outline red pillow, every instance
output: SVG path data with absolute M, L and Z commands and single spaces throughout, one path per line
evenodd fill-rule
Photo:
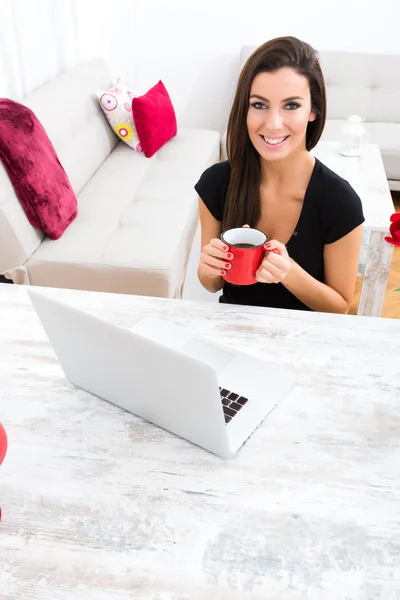
M 58 159 L 56 152 L 43 127 L 33 112 L 25 106 L 8 99 L 0 99 L 0 158 L 5 168 L 19 200 L 31 225 L 42 230 L 52 239 L 58 239 L 77 215 L 77 201 L 66 173 Z
M 177 132 L 177 123 L 174 109 L 167 91 L 163 83 L 160 81 L 143 96 L 135 97 L 132 101 L 132 109 L 133 117 L 140 142 L 145 155 L 148 158 L 154 155 L 167 141 L 175 136 Z

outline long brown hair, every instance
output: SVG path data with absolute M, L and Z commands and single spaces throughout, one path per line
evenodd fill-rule
M 247 115 L 249 107 L 249 99 L 252 82 L 256 75 L 262 72 L 272 72 L 287 66 L 307 78 L 309 83 L 312 109 L 316 116 L 315 120 L 308 123 L 306 134 L 306 149 L 310 150 L 315 147 L 322 134 L 326 117 L 326 93 L 324 79 L 317 53 L 310 45 L 293 37 L 281 37 L 269 41 L 258 48 L 246 62 L 241 72 L 228 123 L 227 134 L 227 153 L 231 168 L 230 183 L 228 188 L 222 225 L 223 230 L 247 224 L 255 228 L 260 216 L 260 158 L 249 137 L 247 127 Z

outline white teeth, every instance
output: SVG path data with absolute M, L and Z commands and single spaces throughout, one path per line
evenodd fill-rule
M 263 135 L 264 140 L 268 143 L 272 145 L 276 145 L 284 141 L 286 136 L 278 139 L 277 138 L 273 139 L 268 138 L 264 136 Z

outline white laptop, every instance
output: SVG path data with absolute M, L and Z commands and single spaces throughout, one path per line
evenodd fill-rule
M 241 352 L 223 347 L 193 335 L 185 329 L 160 319 L 144 318 L 131 330 L 115 325 L 53 299 L 31 288 L 28 293 L 39 318 L 68 380 L 77 386 L 197 445 L 222 457 L 229 457 L 235 454 L 267 415 L 294 385 L 295 377 L 291 367 L 266 362 Z

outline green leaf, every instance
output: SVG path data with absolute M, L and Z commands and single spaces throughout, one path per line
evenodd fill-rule
M 398 288 L 393 291 L 400 291 L 400 288 Z

